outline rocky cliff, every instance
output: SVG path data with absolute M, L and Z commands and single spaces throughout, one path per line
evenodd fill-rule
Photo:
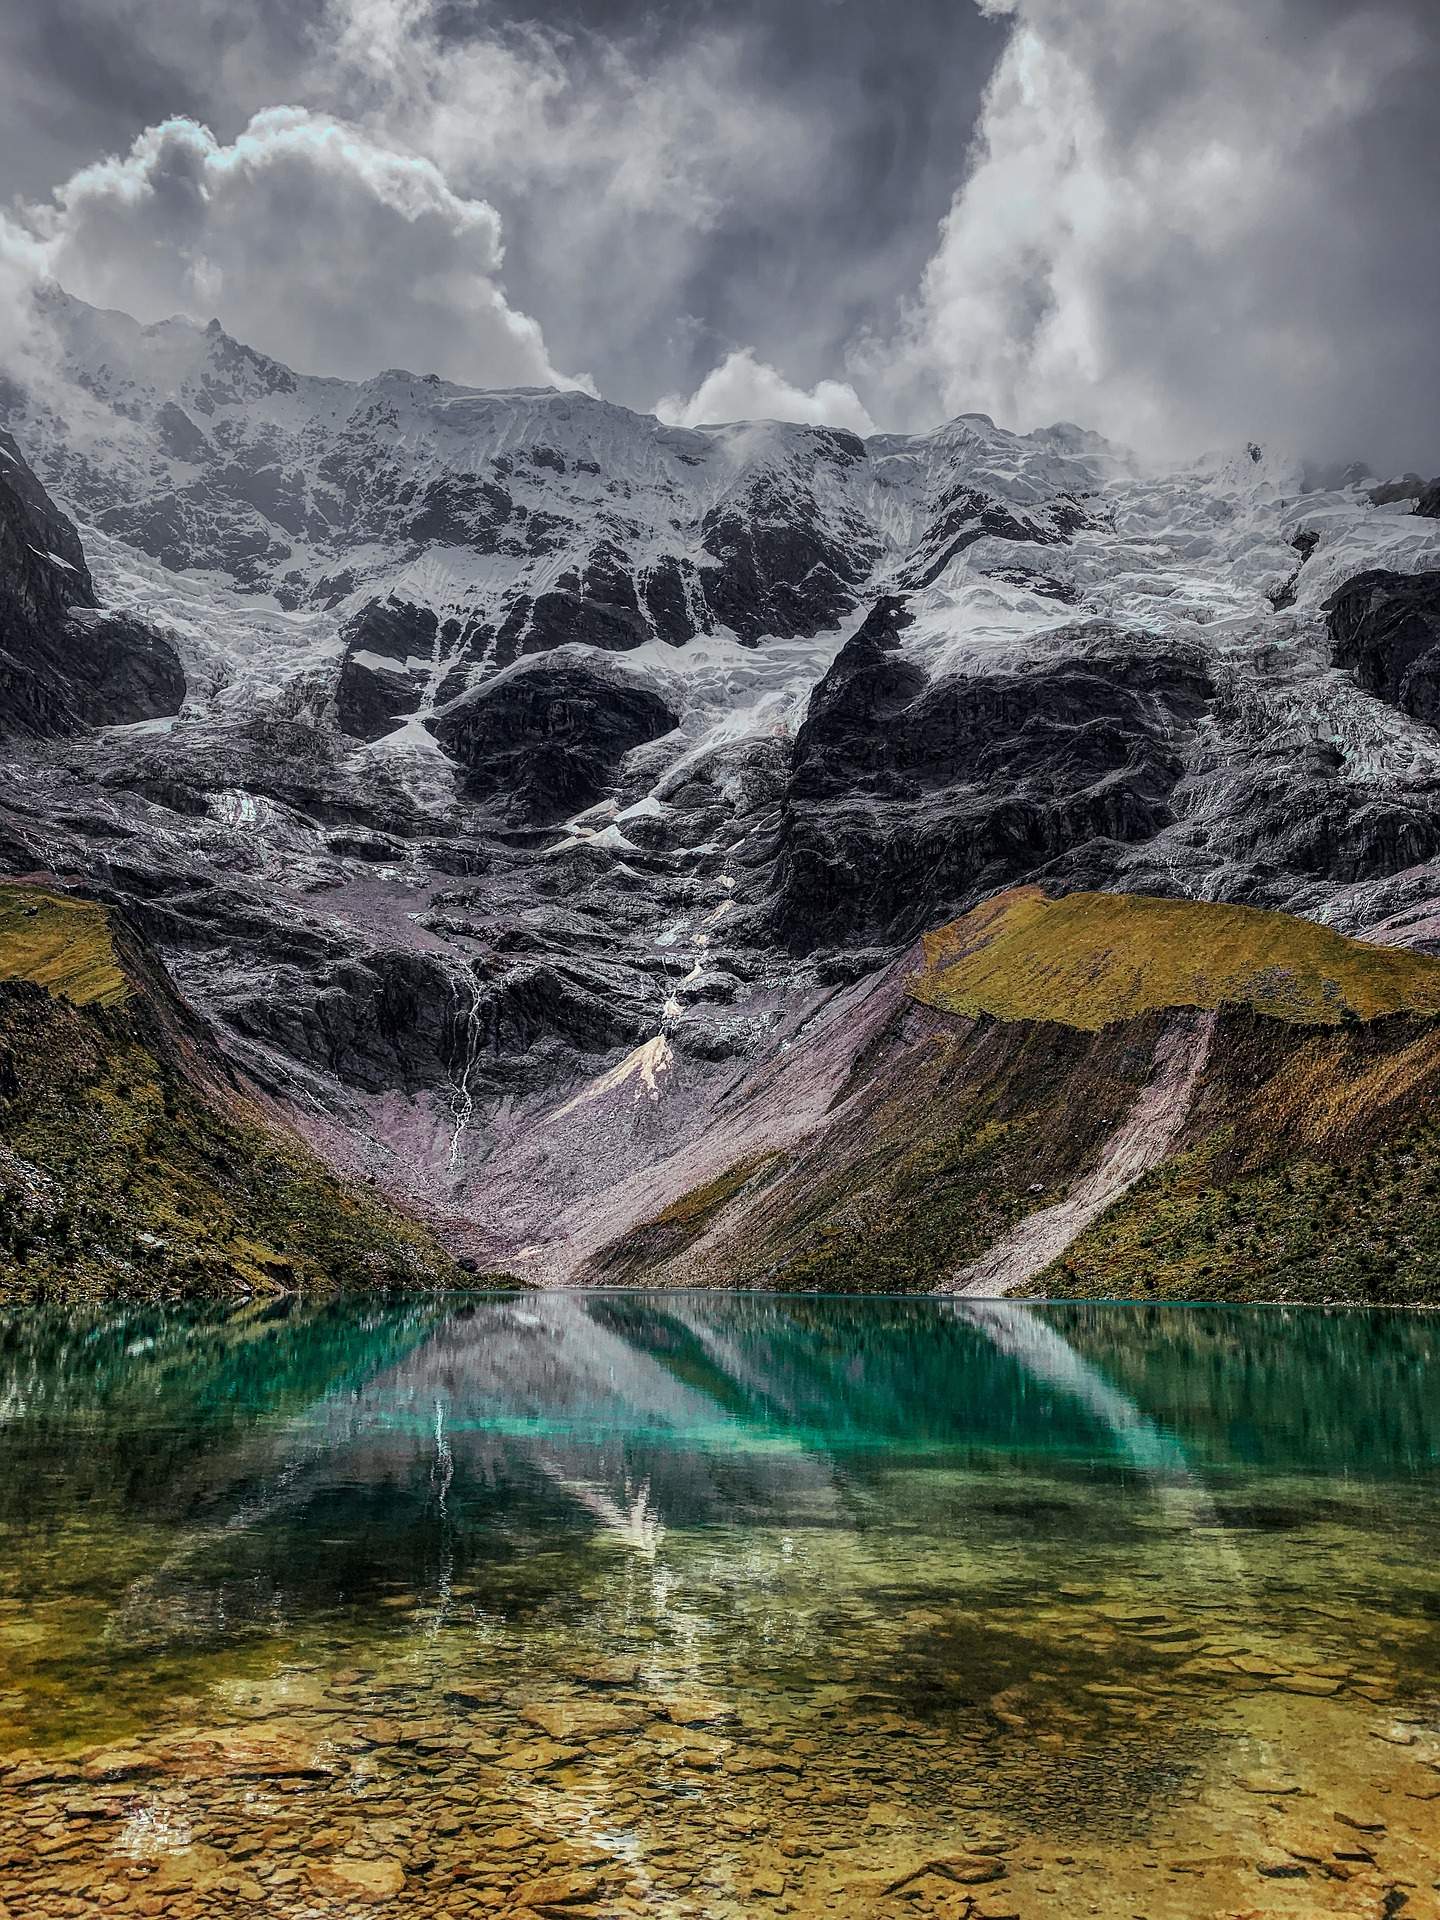
M 875 1009 L 912 941 L 1013 886 L 1235 903 L 1426 951 L 1440 941 L 1440 740 L 1428 691 L 1440 530 L 1421 487 L 1354 471 L 1332 486 L 1256 446 L 1160 475 L 1068 424 L 1018 436 L 972 414 L 923 436 L 855 436 L 761 421 L 683 431 L 573 392 L 476 393 L 398 370 L 358 383 L 301 376 L 209 327 L 178 320 L 149 328 L 54 295 L 51 378 L 6 398 L 15 528 L 4 556 L 15 672 L 0 753 L 0 854 L 10 871 L 83 886 L 126 914 L 235 1065 L 338 1163 L 431 1210 L 466 1257 L 551 1279 L 587 1269 L 604 1236 L 555 1245 L 552 1224 L 611 1191 L 594 1224 L 610 1241 L 657 1212 L 641 1192 L 653 1168 L 699 1139 L 777 1050 L 793 1054 L 846 994 Z
M 135 935 L 95 904 L 34 887 L 0 885 L 0 1265 L 7 1298 L 68 1294 L 169 1296 L 363 1285 L 414 1289 L 456 1279 L 456 1270 L 425 1229 L 364 1189 L 337 1179 L 224 1059 Z
M 76 730 L 80 725 L 132 722 L 178 712 L 186 684 L 174 648 L 162 636 L 134 616 L 101 613 L 76 527 L 54 504 L 9 434 L 0 430 L 0 733 L 24 737 L 44 737 Z

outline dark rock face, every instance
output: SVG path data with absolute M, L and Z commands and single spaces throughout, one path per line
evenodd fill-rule
M 618 1046 L 632 1046 L 653 1029 L 653 1006 L 638 995 L 625 969 L 561 949 L 509 957 L 495 951 L 477 964 L 368 944 L 330 955 L 267 953 L 263 981 L 229 996 L 220 1012 L 229 1030 L 277 1057 L 297 1062 L 364 1093 L 442 1091 L 463 1082 L 476 1095 L 512 1094 L 545 1086 L 579 1054 L 601 1055 Z
M 73 606 L 95 607 L 97 601 L 79 537 L 73 523 L 57 508 L 26 461 L 12 436 L 0 429 L 0 498 L 4 504 L 4 587 L 12 602 L 24 598 L 33 619 L 52 618 Z
M 990 495 L 964 484 L 952 488 L 940 502 L 925 532 L 898 578 L 902 586 L 915 590 L 932 584 L 949 564 L 971 546 L 987 536 L 1012 542 L 1045 545 L 1063 545 L 1075 531 L 1089 523 L 1078 501 L 1063 497 L 1033 514 L 1023 514 Z
M 1296 566 L 1283 584 L 1268 595 L 1272 605 L 1278 612 L 1294 603 L 1301 571 L 1313 555 L 1319 544 L 1319 534 L 1315 530 L 1307 529 L 1296 533 L 1290 543 L 1293 549 L 1299 556 Z
M 796 744 L 783 820 L 774 915 L 777 935 L 794 952 L 854 941 L 898 941 L 959 910 L 980 893 L 1010 883 L 1068 854 L 1075 885 L 1084 883 L 1087 847 L 1102 868 L 1109 844 L 1147 840 L 1173 819 L 1168 799 L 1183 769 L 1182 747 L 1211 694 L 1209 679 L 1198 660 L 1176 653 L 1128 652 L 1119 636 L 1076 632 L 1076 655 L 1011 672 L 930 679 L 915 661 L 896 657 L 896 631 L 907 618 L 899 601 L 882 601 L 818 686 Z
M 374 1092 L 390 1088 L 412 1089 L 444 1082 L 456 1049 L 456 984 L 425 956 L 391 950 L 345 956 L 322 966 L 300 964 L 283 967 L 252 994 L 236 993 L 223 1010 L 228 1024 L 240 1035 L 263 1042 L 292 1059 L 335 1075 L 343 1084 Z
M 202 461 L 213 453 L 211 443 L 181 406 L 172 401 L 166 401 L 156 414 L 156 427 L 162 450 L 174 458 L 192 462 Z
M 640 611 L 633 582 L 616 570 L 588 568 L 585 582 L 561 586 L 536 598 L 530 605 L 518 651 L 530 655 L 571 643 L 582 643 L 618 653 L 637 647 L 650 638 L 650 627 Z
M 1440 479 L 1430 481 L 1420 492 L 1413 512 L 1419 516 L 1440 519 Z
M 812 634 L 837 624 L 856 605 L 859 588 L 880 552 L 873 531 L 855 523 L 839 541 L 827 531 L 812 499 L 781 483 L 776 475 L 762 473 L 741 498 L 707 514 L 701 526 L 701 546 L 715 563 L 702 574 L 705 602 L 715 623 L 729 626 L 741 640 L 753 645 L 765 633 L 786 637 Z
M 1360 686 L 1430 726 L 1440 726 L 1440 570 L 1406 575 L 1371 569 L 1349 580 L 1327 603 L 1333 662 L 1354 672 Z
M 432 611 L 390 596 L 372 601 L 345 629 L 346 650 L 336 688 L 337 720 L 344 734 L 370 742 L 388 733 L 419 706 L 424 689 L 424 676 L 410 671 L 407 662 L 432 657 L 440 624 Z
M 1402 501 L 1416 501 L 1425 492 L 1426 484 L 1419 474 L 1410 471 L 1397 480 L 1385 483 L 1368 490 L 1368 497 L 1374 505 L 1393 504 Z
M 76 528 L 55 506 L 23 458 L 12 436 L 0 431 L 0 695 L 0 733 L 40 738 L 68 732 L 83 724 L 111 724 L 175 713 L 183 701 L 186 682 L 172 646 L 137 620 L 100 613 Z
M 582 658 L 562 663 L 553 658 L 537 669 L 519 667 L 461 698 L 437 718 L 432 729 L 444 748 L 463 766 L 472 798 L 498 801 L 517 820 L 538 823 L 562 819 L 597 800 L 626 752 L 669 733 L 678 718 L 650 687 L 606 672 L 601 665 Z
M 83 722 L 94 725 L 118 724 L 171 715 L 178 711 L 185 697 L 185 678 L 173 648 L 160 634 L 140 621 L 124 615 L 77 613 L 68 634 L 63 656 L 73 704 Z
M 818 781 L 818 754 L 827 742 L 843 749 L 848 765 L 862 764 L 876 774 L 889 766 L 896 743 L 886 722 L 892 720 L 928 686 L 928 677 L 917 662 L 900 657 L 899 633 L 914 620 L 901 596 L 888 596 L 880 599 L 812 694 L 807 717 L 796 739 L 794 762 L 797 774 L 802 767 L 815 767 Z

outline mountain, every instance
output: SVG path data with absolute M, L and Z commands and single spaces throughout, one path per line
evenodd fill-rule
M 762 1058 L 697 1138 L 648 1169 L 649 1215 L 606 1240 L 592 1231 L 593 1205 L 557 1222 L 557 1238 L 586 1246 L 587 1279 L 813 1289 L 1295 1300 L 1440 1300 L 1440 1019 L 1440 958 L 1349 940 L 1304 920 L 1261 910 L 1126 895 L 1075 893 L 1053 900 L 1033 886 L 1004 893 L 924 938 L 898 965 L 839 996 L 789 1045 Z
M 36 738 L 75 730 L 83 724 L 121 723 L 176 713 L 185 694 L 184 676 L 172 645 L 138 619 L 100 613 L 80 540 L 72 522 L 57 510 L 9 435 L 0 431 L 0 731 Z
M 1301 974 L 1315 961 L 1296 925 L 1427 951 L 1440 941 L 1440 740 L 1435 703 L 1440 537 L 1421 482 L 1308 473 L 1256 445 L 1161 475 L 1069 424 L 1019 436 L 969 414 L 925 436 L 872 436 L 764 422 L 681 430 L 575 392 L 476 392 L 396 370 L 359 383 L 302 375 L 190 320 L 147 327 L 52 293 L 50 374 L 3 397 L 14 453 L 33 467 L 29 510 L 63 531 L 6 548 L 3 593 L 46 553 L 45 671 L 65 679 L 51 718 L 4 730 L 0 854 L 9 868 L 120 909 L 226 1055 L 335 1164 L 424 1209 L 466 1258 L 543 1279 L 650 1269 L 626 1239 L 674 1203 L 710 1218 L 709 1184 L 750 1192 L 749 1158 L 786 1152 L 853 1076 L 880 1073 L 866 1048 L 895 1014 L 919 939 L 1015 889 L 1223 904 L 1271 915 Z M 140 705 L 82 709 L 80 633 L 121 621 L 176 662 Z M 1152 942 L 1123 960 L 1155 984 L 1084 1047 L 1186 1004 Z M 726 1158 L 747 1088 L 800 1083 L 791 1060 L 809 1061 L 796 1110 Z M 798 1224 L 735 1271 L 797 1274 Z M 1409 1005 L 1356 1012 L 1356 1035 L 1431 1016 Z M 1124 1054 L 1134 1071 L 1164 1077 L 1149 1040 Z M 973 1019 L 933 1004 L 913 1021 Z

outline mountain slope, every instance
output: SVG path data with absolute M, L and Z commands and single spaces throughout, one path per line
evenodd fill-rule
M 412 1287 L 442 1283 L 456 1271 L 425 1231 L 366 1192 L 341 1182 L 238 1082 L 142 947 L 98 906 L 36 888 L 0 886 L 0 1294 L 9 1299 L 57 1292 L 159 1296 L 201 1291 L 240 1292 L 362 1284 Z
M 1361 470 L 1322 483 L 1258 446 L 1155 474 L 1073 425 L 1017 435 L 971 414 L 924 435 L 856 437 L 761 421 L 681 431 L 577 393 L 477 393 L 395 370 L 360 383 L 306 377 L 188 320 L 146 327 L 53 296 L 54 377 L 5 402 L 39 479 L 75 518 L 95 596 L 172 644 L 186 678 L 183 709 L 17 736 L 0 746 L 0 858 L 10 872 L 78 884 L 135 926 L 244 1072 L 325 1156 L 438 1218 L 456 1251 L 544 1279 L 584 1273 L 601 1247 L 679 1203 L 678 1233 L 777 1179 L 774 1160 L 819 1128 L 854 1066 L 842 1002 L 869 1031 L 896 995 L 916 1048 L 916 1179 L 958 1219 L 973 1195 L 992 1193 L 997 1234 L 1034 1207 L 986 1169 L 1038 1155 L 1044 1194 L 1104 1209 L 1156 1138 L 1141 1112 L 1163 1026 L 1185 1085 L 1172 977 L 1148 1014 L 1083 942 L 1047 990 L 1079 1007 L 1097 965 L 1096 1034 L 1064 1042 L 1080 1088 L 1075 1151 L 1046 1145 L 1040 1107 L 969 1148 L 965 1114 L 996 1075 L 1022 1100 L 1032 1060 L 982 1062 L 940 1008 L 919 1009 L 893 969 L 915 940 L 1013 887 L 1279 910 L 1333 931 L 1440 950 L 1440 739 L 1424 695 L 1440 524 Z M 996 1235 L 937 1228 L 921 1268 L 934 1279 L 988 1254 Z M 747 1112 L 788 1045 L 787 1114 L 780 1128 Z M 1123 1003 L 1140 1036 L 1126 1052 L 1105 1023 Z M 817 1218 L 839 1203 L 815 1168 Z
M 917 946 L 911 966 L 866 989 L 718 1103 L 711 1130 L 674 1172 L 702 1169 L 707 1176 L 595 1251 L 591 1273 L 612 1280 L 892 1291 L 1157 1293 L 1193 1297 L 1440 1299 L 1440 1133 L 1431 1116 L 1440 1081 L 1440 960 L 1344 940 L 1287 915 L 1140 898 L 1078 895 L 1054 901 L 1025 888 L 995 900 Z M 796 1089 L 824 1075 L 823 1095 L 795 1127 Z M 653 1176 L 663 1196 L 673 1172 L 664 1162 Z
M 10 423 L 91 529 L 175 572 L 208 572 L 333 634 L 338 659 L 337 714 L 355 738 L 380 738 L 410 715 L 435 713 L 495 668 L 573 642 L 621 653 L 724 631 L 745 646 L 830 630 L 856 608 L 877 568 L 896 567 L 902 584 L 924 585 L 984 536 L 1057 545 L 1085 518 L 1073 495 L 1088 491 L 1111 458 L 1098 440 L 1061 430 L 1020 440 L 980 417 L 913 441 L 890 436 L 867 444 L 847 432 L 766 422 L 685 431 L 571 391 L 480 392 L 395 369 L 360 383 L 300 375 L 209 327 L 178 319 L 143 328 L 123 314 L 97 311 L 55 290 L 47 307 L 60 373 L 53 387 L 21 396 Z

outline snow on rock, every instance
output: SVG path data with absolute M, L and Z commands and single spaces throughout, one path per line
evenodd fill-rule
M 914 437 L 753 422 L 680 430 L 578 392 L 478 392 L 394 369 L 359 382 L 300 375 L 209 327 L 178 319 L 150 328 L 58 295 L 51 307 L 64 377 L 21 398 L 9 422 L 56 501 L 77 520 L 100 605 L 163 630 L 185 668 L 186 702 L 177 718 L 106 730 L 10 784 L 0 826 L 33 865 L 95 878 L 138 907 L 177 977 L 256 1073 L 381 1178 L 460 1212 L 484 1210 L 487 1157 L 540 1115 L 625 1161 L 632 1131 L 687 1110 L 690 1063 L 724 1076 L 769 1043 L 797 1004 L 874 969 L 916 932 L 1021 879 L 1283 905 L 1345 928 L 1440 944 L 1440 734 L 1334 666 L 1326 602 L 1356 573 L 1440 568 L 1440 522 L 1371 495 L 1366 477 L 1320 488 L 1283 455 L 1249 447 L 1163 474 L 1069 423 L 1020 436 L 975 413 Z M 451 1164 L 459 1058 L 464 1151 Z

